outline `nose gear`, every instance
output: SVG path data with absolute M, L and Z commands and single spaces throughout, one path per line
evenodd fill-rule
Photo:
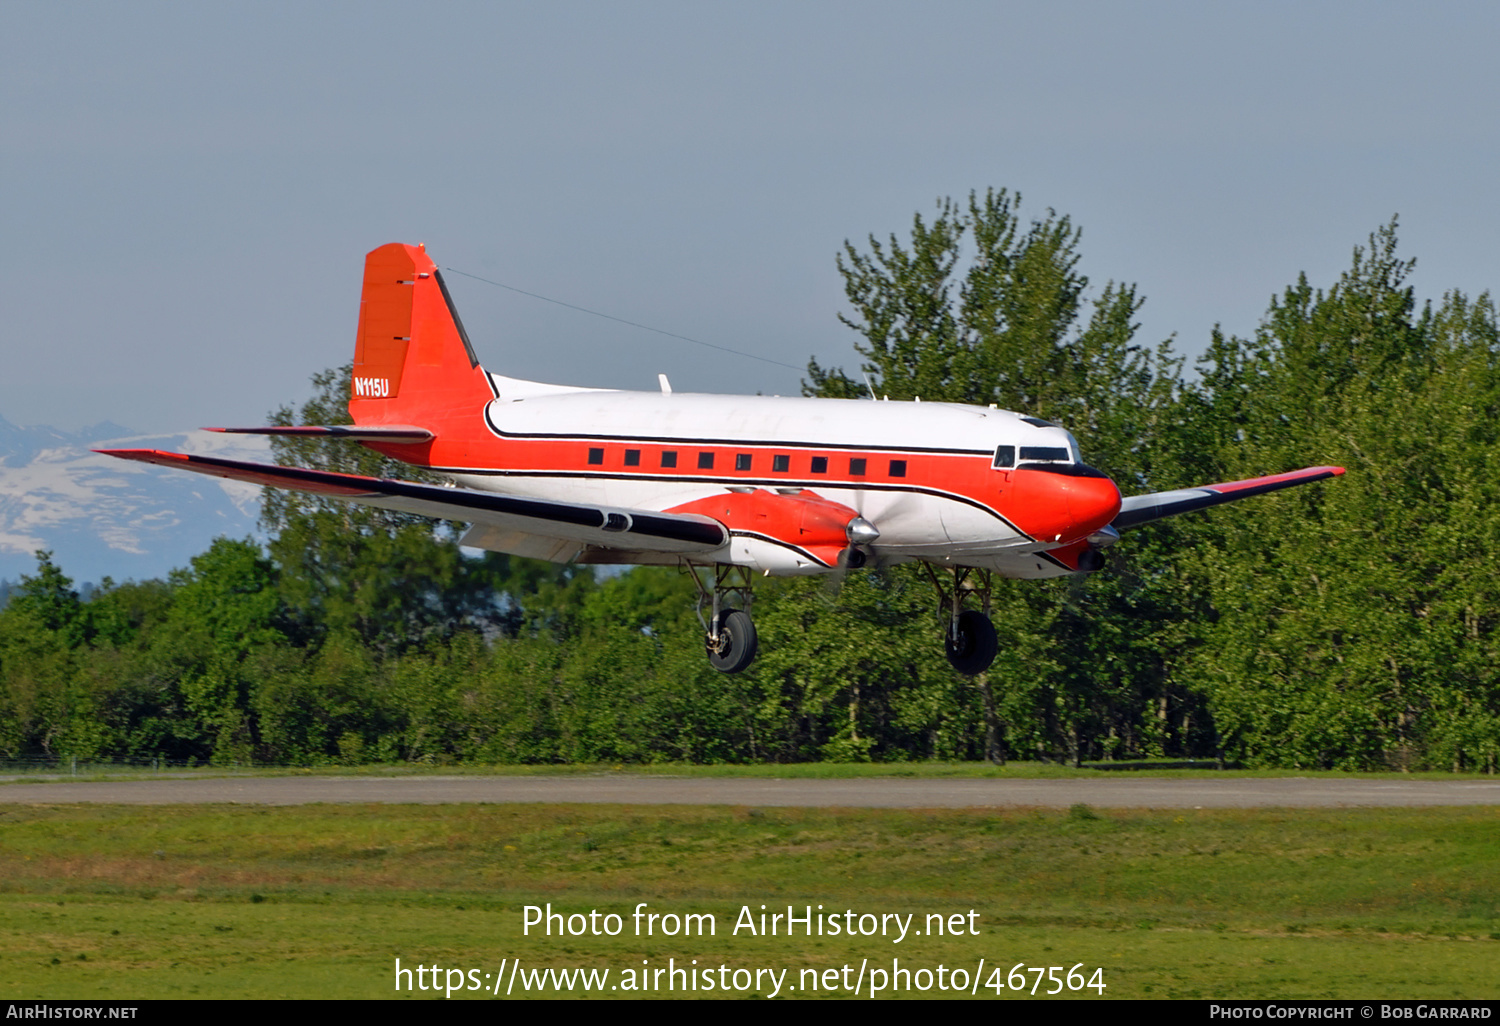
M 993 662 L 998 652 L 998 637 L 989 615 L 992 581 L 989 570 L 956 566 L 947 569 L 952 576 L 951 588 L 945 585 L 929 563 L 923 562 L 923 566 L 938 593 L 940 617 L 945 621 L 945 651 L 951 665 L 960 673 L 971 676 L 983 673 Z M 963 609 L 965 601 L 976 597 L 981 604 L 981 609 Z

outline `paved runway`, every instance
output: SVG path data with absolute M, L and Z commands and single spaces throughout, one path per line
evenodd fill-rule
M 1500 805 L 1500 781 L 1408 781 L 1396 779 L 1230 778 L 1187 779 L 1175 778 L 1044 779 L 1040 780 L 871 778 L 829 780 L 679 777 L 604 774 L 585 776 L 473 776 L 160 779 L 113 782 L 0 783 L 0 804 L 197 804 L 228 803 L 274 805 L 321 803 L 593 803 L 761 806 L 932 808 L 1034 807 L 1065 808 L 1078 802 L 1105 807 L 1186 808 L 1327 807 L 1396 807 Z

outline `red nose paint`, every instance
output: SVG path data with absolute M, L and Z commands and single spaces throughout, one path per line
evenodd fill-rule
M 1031 537 L 1043 541 L 1065 543 L 1083 538 L 1109 524 L 1120 511 L 1120 494 L 1112 481 L 1095 471 L 1095 476 L 1077 475 L 1078 468 L 1069 466 L 1071 474 L 1026 467 L 1018 468 L 1012 475 L 1010 518 Z

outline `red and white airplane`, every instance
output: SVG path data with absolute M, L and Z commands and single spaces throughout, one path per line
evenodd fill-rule
M 420 245 L 388 244 L 367 255 L 349 409 L 354 425 L 212 429 L 353 440 L 385 455 L 447 475 L 452 486 L 433 485 L 150 450 L 102 450 L 109 455 L 471 524 L 462 545 L 561 562 L 680 565 L 693 569 L 710 662 L 725 673 L 743 670 L 756 654 L 756 635 L 749 613 L 752 574 L 800 576 L 918 560 L 926 566 L 941 599 L 948 658 L 961 673 L 980 673 L 997 655 L 996 633 L 987 615 L 991 577 L 1040 578 L 1097 570 L 1121 528 L 1342 474 L 1340 467 L 1314 467 L 1261 478 L 1123 498 L 1108 477 L 1083 463 L 1073 436 L 1055 424 L 1003 410 L 954 404 L 673 393 L 663 374 L 659 394 L 550 385 L 489 374 L 480 365 L 437 267 Z

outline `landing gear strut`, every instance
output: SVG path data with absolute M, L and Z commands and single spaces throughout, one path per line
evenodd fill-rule
M 939 595 L 941 617 L 945 626 L 945 650 L 951 665 L 960 673 L 971 676 L 982 673 L 993 663 L 998 651 L 998 641 L 995 629 L 988 615 L 991 591 L 991 579 L 989 571 L 965 567 L 951 567 L 952 587 L 944 584 L 930 565 L 924 562 L 924 566 Z M 982 609 L 963 609 L 966 599 L 978 597 Z
M 712 590 L 705 586 L 695 569 L 691 571 L 699 593 L 696 611 L 705 632 L 705 645 L 711 667 L 721 672 L 736 673 L 747 668 L 756 656 L 758 643 L 756 631 L 749 612 L 752 598 L 750 569 L 743 566 L 715 565 Z M 711 604 L 711 616 L 705 620 L 703 613 L 705 603 Z M 725 605 L 726 597 L 745 608 L 731 608 Z

